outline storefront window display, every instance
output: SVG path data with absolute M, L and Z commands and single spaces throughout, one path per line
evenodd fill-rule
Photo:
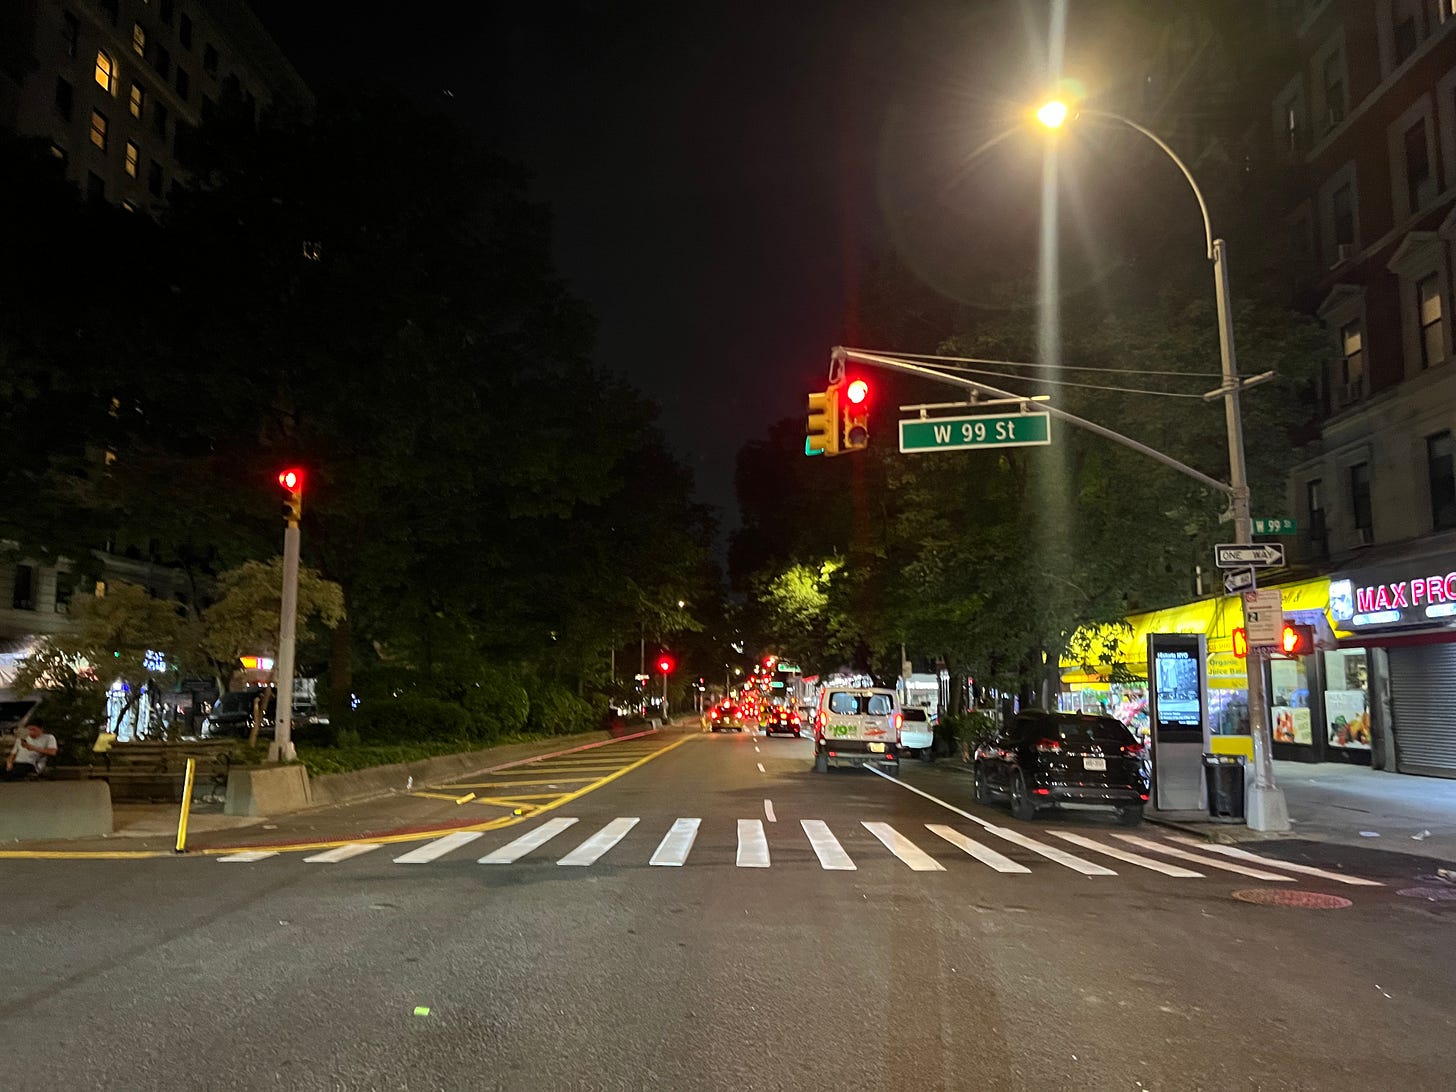
M 1336 747 L 1369 750 L 1371 741 L 1367 655 L 1365 649 L 1339 649 L 1325 652 L 1326 689 L 1324 693 L 1325 727 L 1329 744 Z
M 1139 680 L 1134 682 L 1085 685 L 1061 694 L 1059 704 L 1061 711 L 1097 715 L 1109 715 L 1120 721 L 1136 735 L 1145 740 L 1149 735 L 1147 684 Z
M 1269 663 L 1271 688 L 1270 693 L 1274 743 L 1312 744 L 1312 725 L 1307 674 L 1304 660 L 1300 658 L 1290 659 L 1275 657 Z

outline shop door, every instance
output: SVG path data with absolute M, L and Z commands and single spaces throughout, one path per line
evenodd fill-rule
M 1456 689 L 1456 645 L 1430 645 L 1388 649 L 1392 713 L 1398 772 L 1456 778 L 1456 720 L 1451 715 L 1450 696 Z

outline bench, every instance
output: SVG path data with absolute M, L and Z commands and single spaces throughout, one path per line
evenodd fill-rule
M 55 777 L 105 780 L 111 786 L 114 799 L 159 799 L 180 802 L 188 758 L 195 758 L 197 767 L 194 784 L 194 794 L 200 784 L 206 786 L 205 799 L 218 800 L 224 795 L 237 741 L 228 739 L 173 742 L 146 741 L 113 743 L 108 750 L 97 752 L 98 764 L 58 768 L 53 771 Z

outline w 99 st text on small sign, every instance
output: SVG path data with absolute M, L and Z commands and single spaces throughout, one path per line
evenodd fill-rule
M 1044 446 L 1050 444 L 1049 413 L 1029 413 L 899 420 L 900 440 L 899 450 L 904 453 L 1029 446 Z

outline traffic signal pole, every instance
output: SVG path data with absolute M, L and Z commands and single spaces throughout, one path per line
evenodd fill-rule
M 269 760 L 273 762 L 293 762 L 297 756 L 291 737 L 291 730 L 298 578 L 300 551 L 300 531 L 297 522 L 290 521 L 285 531 L 278 659 L 275 678 L 277 691 L 276 702 L 275 736 L 269 750 Z

